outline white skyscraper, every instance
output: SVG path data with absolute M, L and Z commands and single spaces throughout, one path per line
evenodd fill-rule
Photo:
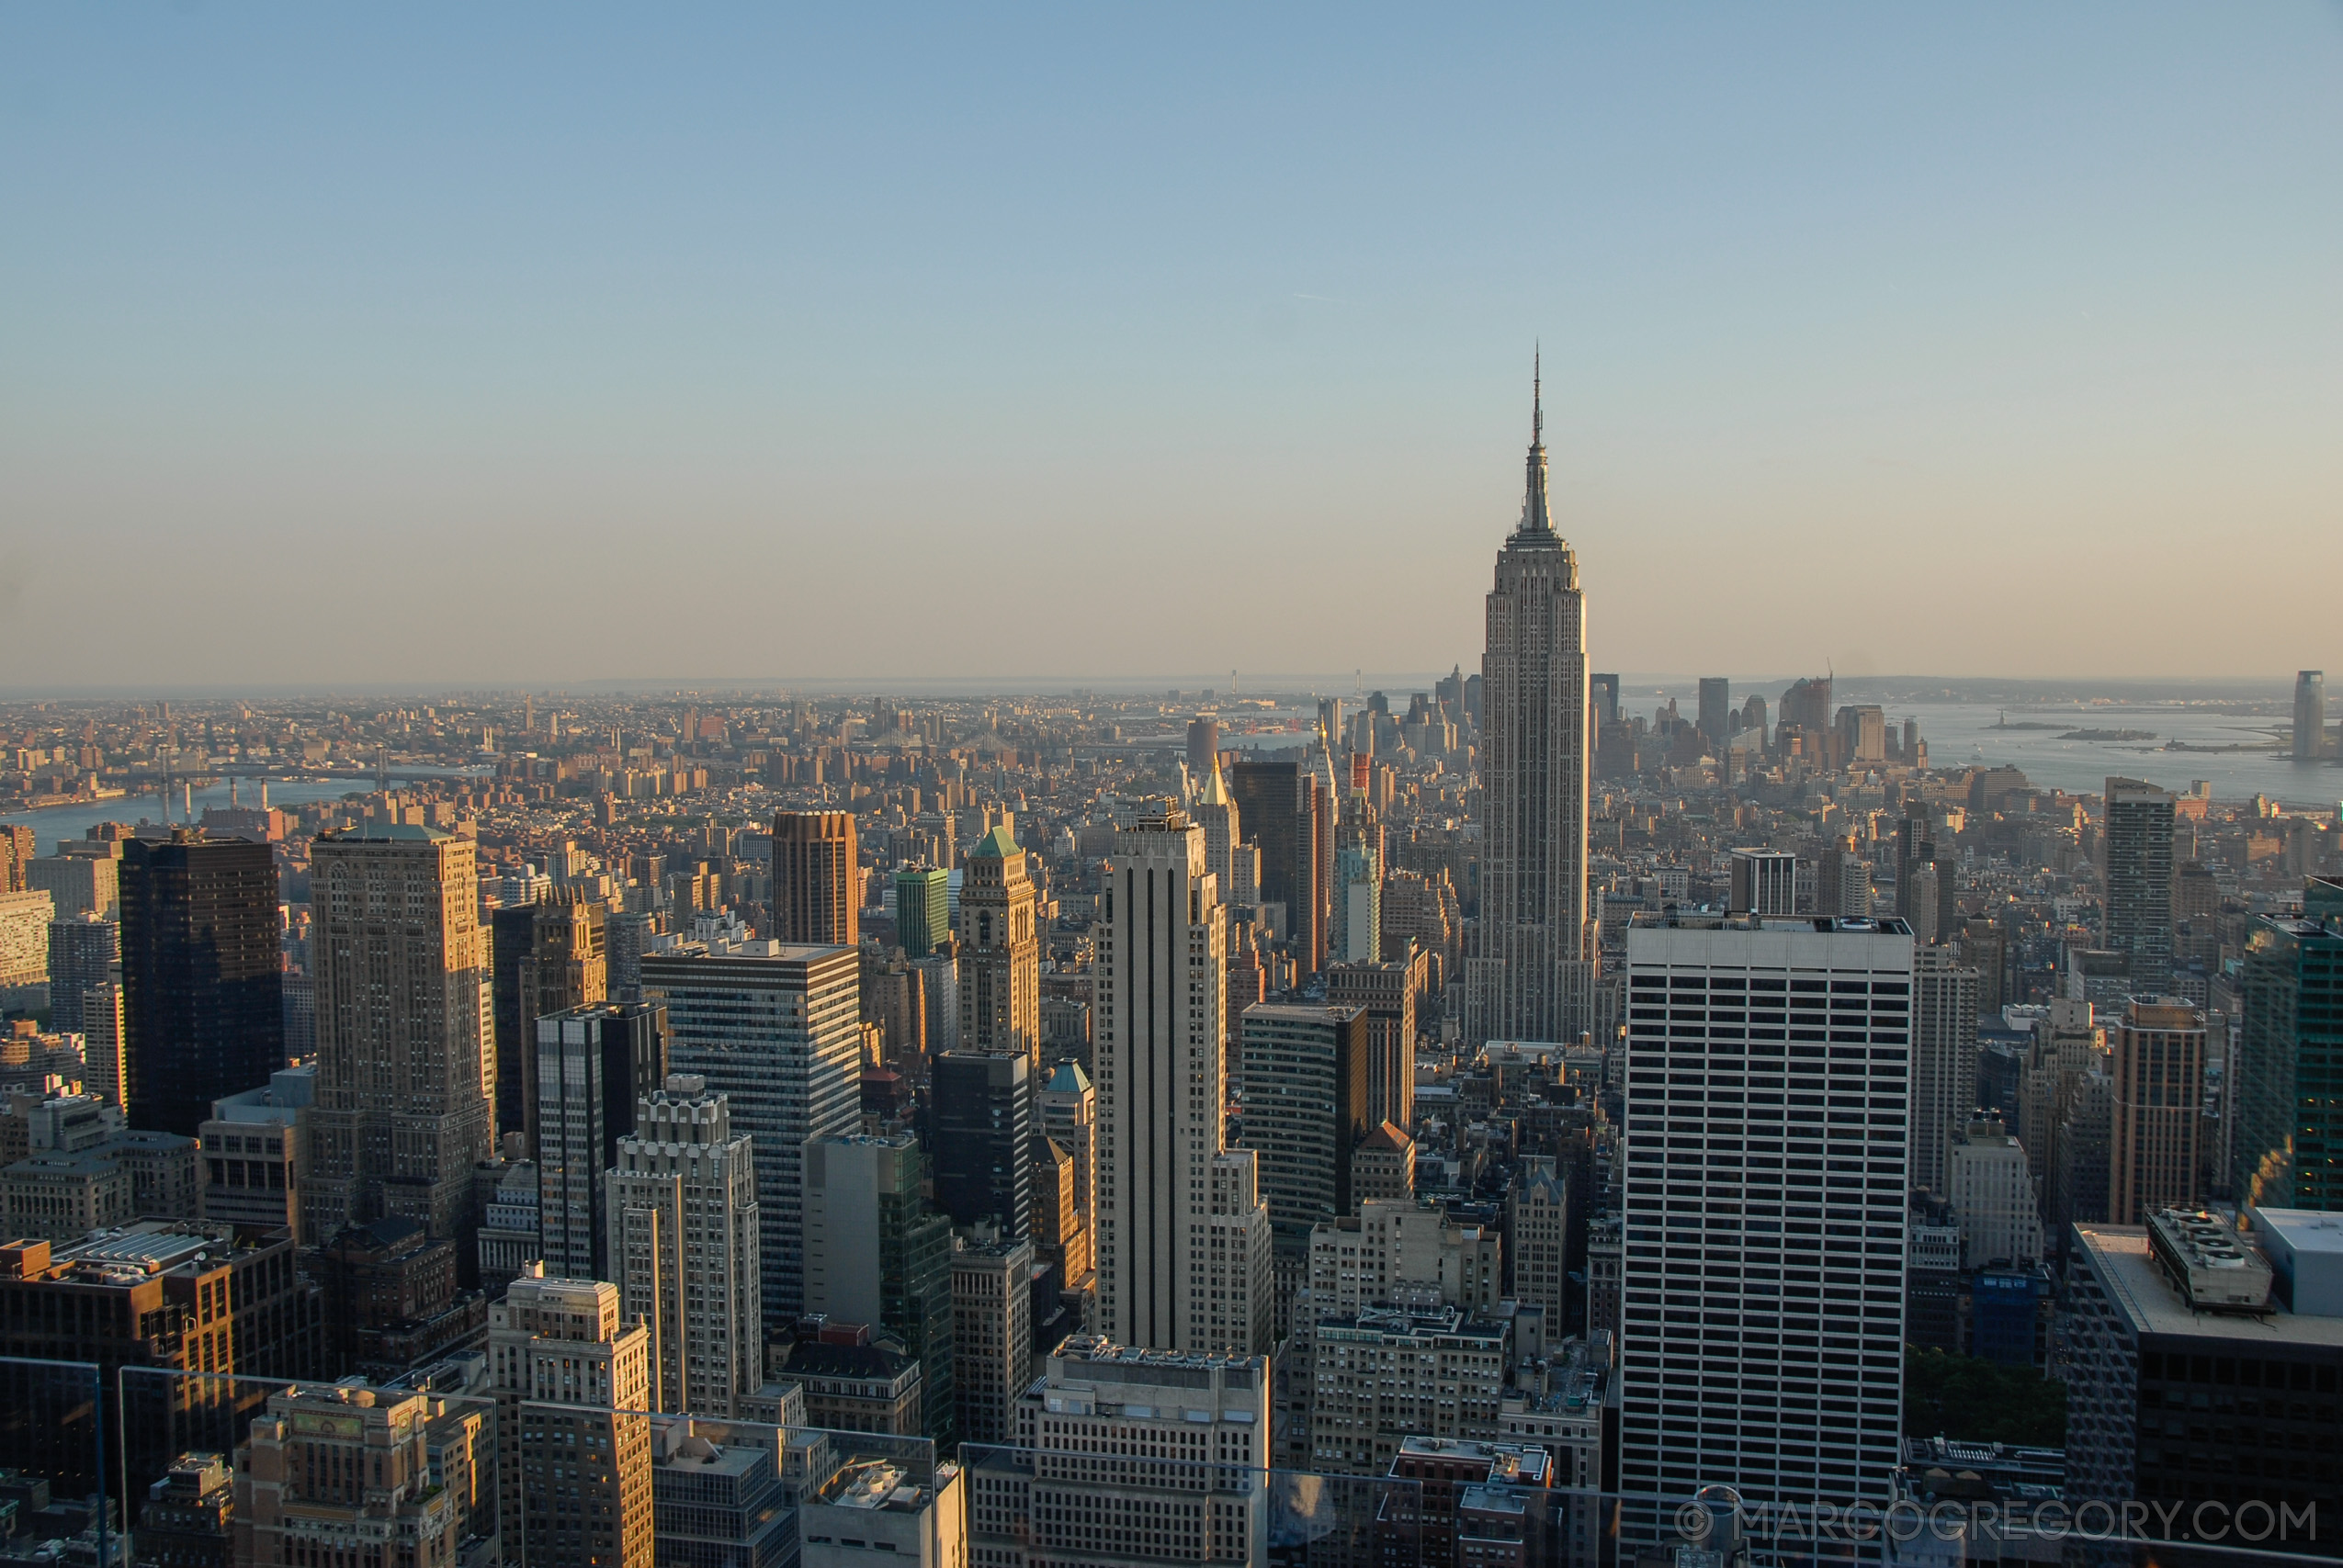
M 1174 807 L 1116 832 L 1105 877 L 1098 939 L 1094 1055 L 1099 1144 L 1095 1175 L 1100 1330 L 1118 1343 L 1162 1350 L 1252 1352 L 1266 1349 L 1270 1303 L 1269 1220 L 1258 1195 L 1254 1155 L 1224 1145 L 1226 929 L 1217 880 L 1206 871 L 1205 833 Z
M 1943 1195 L 1948 1192 L 1950 1151 L 1975 1109 L 1978 1062 L 1977 1031 L 1980 977 L 1976 970 L 1961 965 L 1952 948 L 1919 946 L 1915 954 L 1913 1067 L 1910 1173 L 1912 1186 Z
M 1522 521 L 1498 557 L 1493 591 L 1487 597 L 1481 722 L 1483 799 L 1480 912 L 1466 965 L 1466 1042 L 1495 1038 L 1573 1042 L 1590 1023 L 1592 976 L 1588 959 L 1587 817 L 1589 762 L 1584 606 L 1574 550 L 1553 528 L 1540 405 L 1534 388 L 1533 434 Z
M 750 1137 L 733 1133 L 726 1097 L 710 1093 L 698 1075 L 674 1075 L 638 1106 L 635 1132 L 618 1142 L 616 1164 L 606 1176 L 607 1256 L 622 1293 L 622 1320 L 644 1322 L 650 1329 L 653 1408 L 711 1416 L 731 1416 L 738 1398 L 762 1387 L 764 1351 L 759 1206 Z
M 1911 936 L 1900 919 L 1642 917 L 1627 933 L 1629 1029 L 1622 1280 L 1620 1489 L 1630 1496 L 1630 1529 L 1648 1542 L 1703 1484 L 1728 1483 L 1750 1502 L 1885 1506 L 1899 1457 L 1911 1042 Z
M 752 941 L 717 943 L 718 950 L 646 955 L 641 970 L 644 998 L 668 1007 L 670 1070 L 703 1076 L 709 1089 L 726 1095 L 732 1125 L 752 1139 L 762 1224 L 763 1303 L 770 1329 L 787 1326 L 805 1307 L 805 1147 L 812 1140 L 854 1133 L 859 1123 L 859 956 L 855 948 Z

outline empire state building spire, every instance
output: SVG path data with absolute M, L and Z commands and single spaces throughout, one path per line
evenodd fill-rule
M 1525 499 L 1519 534 L 1552 536 L 1555 532 L 1549 503 L 1547 455 L 1542 440 L 1542 352 L 1534 351 L 1533 438 L 1527 456 Z

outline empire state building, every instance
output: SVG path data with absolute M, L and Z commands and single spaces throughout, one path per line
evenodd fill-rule
M 1584 605 L 1575 553 L 1553 527 L 1538 384 L 1534 376 L 1533 437 L 1526 461 L 1526 493 L 1520 524 L 1500 550 L 1487 602 L 1481 718 L 1483 800 L 1479 915 L 1466 966 L 1466 1034 L 1472 1043 L 1496 1038 L 1573 1043 L 1591 1023 L 1592 969 L 1589 958 L 1587 859 L 1589 684 L 1584 636 Z

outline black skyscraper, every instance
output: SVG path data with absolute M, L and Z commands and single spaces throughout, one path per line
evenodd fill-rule
M 1007 1239 L 1029 1236 L 1032 1213 L 1030 1157 L 1033 1086 L 1027 1056 L 949 1051 L 934 1058 L 932 1068 L 932 1102 L 929 1144 L 934 1165 L 935 1203 L 959 1225 L 992 1223 Z
M 285 1063 L 277 877 L 270 845 L 236 839 L 205 839 L 190 829 L 177 829 L 169 841 L 131 840 L 125 845 L 120 890 L 125 1033 L 125 1106 L 131 1126 L 193 1136 L 216 1099 L 261 1086 Z

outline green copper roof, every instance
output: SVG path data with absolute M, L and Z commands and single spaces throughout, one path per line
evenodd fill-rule
M 1004 859 L 1022 852 L 1007 828 L 996 826 L 968 852 L 971 858 Z

